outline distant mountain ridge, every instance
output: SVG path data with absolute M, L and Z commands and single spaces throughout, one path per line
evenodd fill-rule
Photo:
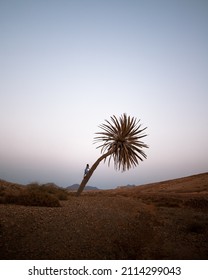
M 74 184 L 65 188 L 68 190 L 74 191 L 78 190 L 79 186 L 79 184 Z M 83 189 L 86 190 L 99 190 L 99 188 L 91 186 L 87 186 Z

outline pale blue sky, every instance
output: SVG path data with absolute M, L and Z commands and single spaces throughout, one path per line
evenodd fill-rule
M 99 131 L 98 125 L 102 123 L 112 115 L 120 116 L 124 112 L 141 120 L 141 124 L 148 127 L 145 142 L 151 147 L 146 151 L 147 159 L 136 168 L 124 173 L 116 172 L 112 164 L 109 168 L 101 162 L 88 184 L 104 188 L 111 188 L 119 185 L 148 183 L 208 171 L 208 109 L 208 1 L 204 0 L 96 0 L 56 0 L 0 0 L 0 104 L 1 108 L 0 127 L 0 178 L 25 184 L 34 181 L 43 182 L 53 182 L 61 186 L 67 186 L 81 181 L 86 163 L 93 164 L 100 154 L 93 142 L 94 133 Z

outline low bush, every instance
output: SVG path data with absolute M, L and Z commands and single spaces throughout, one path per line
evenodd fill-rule
M 0 194 L 0 203 L 8 203 L 21 205 L 32 206 L 58 207 L 61 207 L 60 200 L 66 200 L 68 196 L 67 191 L 61 188 L 49 184 L 45 185 L 40 185 L 36 183 L 32 183 L 25 187 L 9 188 L 10 187 L 2 188 L 1 187 Z
M 189 207 L 196 209 L 206 211 L 204 210 L 208 210 L 208 199 L 206 198 L 200 197 L 198 198 L 192 198 L 186 201 L 184 204 Z
M 143 198 L 145 202 L 148 202 L 150 204 L 155 204 L 155 206 L 160 207 L 175 208 L 180 207 L 181 201 L 180 199 L 168 196 L 163 196 L 157 195 L 159 196 L 147 196 Z
M 46 193 L 50 194 L 54 196 L 59 200 L 67 200 L 68 198 L 68 194 L 67 190 L 64 189 L 56 186 L 53 184 L 52 183 L 40 185 L 37 183 L 32 183 L 27 186 L 27 188 L 31 191 L 37 191 L 42 193 Z
M 195 221 L 197 222 L 193 222 L 189 224 L 188 223 L 186 230 L 187 228 L 187 232 L 191 233 L 195 233 L 199 234 L 204 232 L 204 228 L 205 228 L 204 224 L 200 224 L 202 223 Z

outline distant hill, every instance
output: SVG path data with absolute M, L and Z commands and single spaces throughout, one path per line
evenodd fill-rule
M 73 191 L 74 191 L 78 190 L 79 186 L 79 184 L 74 184 L 65 188 L 68 190 Z M 86 190 L 99 190 L 99 188 L 91 186 L 87 186 L 84 188 L 84 192 Z

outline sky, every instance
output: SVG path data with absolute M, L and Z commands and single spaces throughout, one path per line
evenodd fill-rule
M 58 185 L 64 187 L 81 182 L 86 164 L 92 165 L 100 155 L 100 151 L 93 142 L 96 132 L 101 130 L 97 127 L 114 115 L 119 116 L 124 113 L 137 118 L 146 129 L 147 137 L 143 139 L 150 149 L 144 149 L 148 157 L 136 167 L 123 173 L 114 170 L 114 166 L 101 162 L 88 184 L 106 189 L 129 184 L 137 185 L 196 174 L 208 171 L 208 41 L 208 1 L 203 0 L 51 0 L 0 0 L 0 169 L 0 179 L 25 184 L 36 182 L 42 183 L 53 182 Z

